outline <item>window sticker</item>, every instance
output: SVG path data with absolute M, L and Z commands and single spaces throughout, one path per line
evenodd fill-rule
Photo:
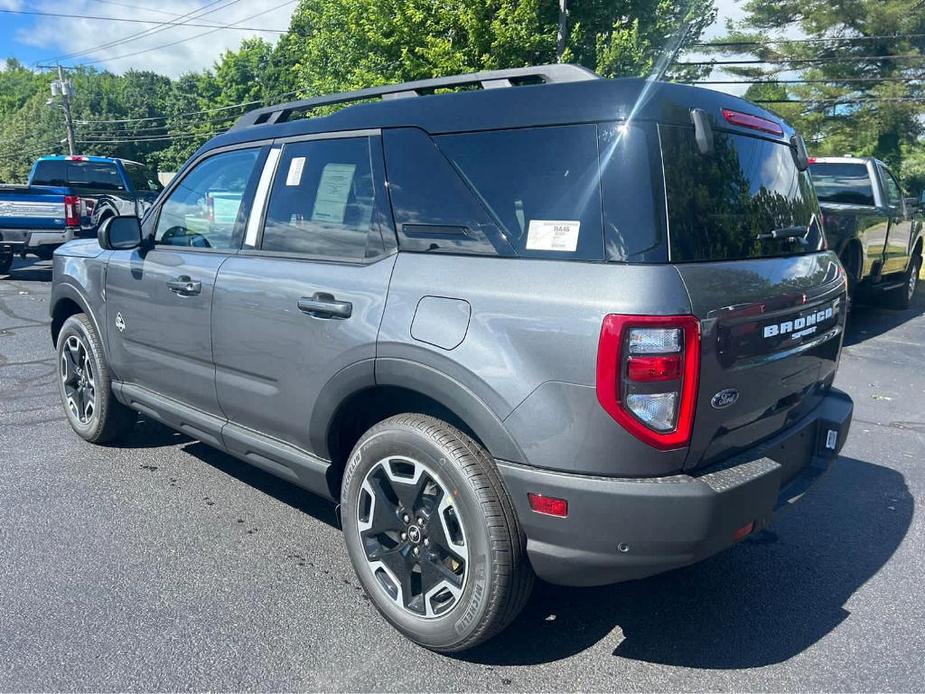
M 568 252 L 574 252 L 577 247 L 580 225 L 580 221 L 544 220 L 530 220 L 527 237 L 526 250 L 533 250 Z
M 318 187 L 312 214 L 312 221 L 342 224 L 344 221 L 347 203 L 353 181 L 356 165 L 350 164 L 329 163 L 325 165 L 322 171 Z
M 291 161 L 287 176 L 286 185 L 289 186 L 297 186 L 300 184 L 304 168 L 306 157 L 294 157 Z

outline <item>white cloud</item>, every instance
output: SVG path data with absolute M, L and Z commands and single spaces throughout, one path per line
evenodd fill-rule
M 225 50 L 236 49 L 243 38 L 258 36 L 270 41 L 277 40 L 279 33 L 228 29 L 216 31 L 206 27 L 157 26 L 157 22 L 172 21 L 199 24 L 240 24 L 245 27 L 287 29 L 291 15 L 297 5 L 293 2 L 256 17 L 252 16 L 282 4 L 283 0 L 260 2 L 238 0 L 225 7 L 230 0 L 205 4 L 188 0 L 144 0 L 144 6 L 113 0 L 78 0 L 71 2 L 47 0 L 29 7 L 39 11 L 151 20 L 152 24 L 113 22 L 73 18 L 36 17 L 34 25 L 17 33 L 18 42 L 46 49 L 42 62 L 60 58 L 62 64 L 93 63 L 97 68 L 119 73 L 132 69 L 151 70 L 174 77 L 186 72 L 209 68 Z M 198 9 L 195 18 L 183 16 Z M 0 0 L 1 5 L 19 0 Z M 208 9 L 222 8 L 208 14 Z

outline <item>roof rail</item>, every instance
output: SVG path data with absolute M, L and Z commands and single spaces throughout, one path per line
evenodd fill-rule
M 390 99 L 420 96 L 438 89 L 479 84 L 484 89 L 513 86 L 519 82 L 537 78 L 546 84 L 601 79 L 596 73 L 579 65 L 569 64 L 552 64 L 539 66 L 487 71 L 421 80 L 322 96 L 255 109 L 244 114 L 236 121 L 231 130 L 257 125 L 286 122 L 292 114 L 309 110 L 320 106 L 340 104 L 375 98 Z

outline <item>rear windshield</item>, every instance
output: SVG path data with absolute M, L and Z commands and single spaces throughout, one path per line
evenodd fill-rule
M 671 262 L 680 262 L 744 259 L 798 254 L 817 250 L 822 230 L 818 221 L 818 206 L 808 174 L 797 170 L 789 146 L 760 138 L 714 131 L 714 152 L 704 155 L 697 149 L 693 127 L 659 126 L 667 197 Z
M 819 162 L 811 165 L 810 170 L 818 199 L 822 202 L 853 204 L 874 206 L 874 194 L 869 173 L 866 165 L 862 163 L 831 163 Z
M 69 186 L 75 188 L 121 191 L 125 189 L 121 178 L 115 164 L 99 162 L 57 160 L 44 160 L 37 162 L 31 182 L 36 185 Z
M 128 162 L 123 162 L 123 166 L 128 177 L 135 191 L 142 192 L 159 192 L 163 188 L 154 172 L 140 164 Z

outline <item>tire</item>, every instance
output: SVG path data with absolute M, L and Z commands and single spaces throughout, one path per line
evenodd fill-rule
M 132 428 L 137 417 L 135 413 L 117 401 L 112 393 L 110 372 L 105 360 L 101 342 L 92 323 L 86 315 L 81 313 L 71 316 L 64 323 L 57 340 L 57 380 L 63 405 L 70 425 L 79 436 L 92 443 L 105 443 L 115 440 Z
M 911 259 L 910 265 L 904 277 L 903 286 L 897 288 L 889 292 L 888 299 L 888 303 L 891 308 L 902 310 L 909 309 L 912 303 L 919 279 L 919 273 L 922 266 L 922 256 L 916 256 Z
M 51 260 L 53 256 L 54 248 L 43 246 L 45 247 L 40 247 L 35 250 L 36 255 L 39 259 L 44 261 Z
M 504 629 L 525 606 L 535 578 L 526 556 L 525 538 L 492 459 L 482 447 L 460 430 L 436 418 L 418 414 L 401 414 L 378 423 L 360 438 L 346 466 L 341 493 L 341 516 L 347 550 L 358 577 L 375 607 L 397 630 L 420 645 L 438 652 L 459 652 L 483 642 Z
M 8 274 L 13 262 L 14 256 L 11 254 L 4 255 L 0 255 L 0 275 L 4 275 Z
M 847 300 L 848 310 L 850 310 L 854 302 L 858 280 L 861 273 L 861 260 L 860 253 L 854 245 L 849 245 L 840 259 L 845 270 L 847 282 Z

